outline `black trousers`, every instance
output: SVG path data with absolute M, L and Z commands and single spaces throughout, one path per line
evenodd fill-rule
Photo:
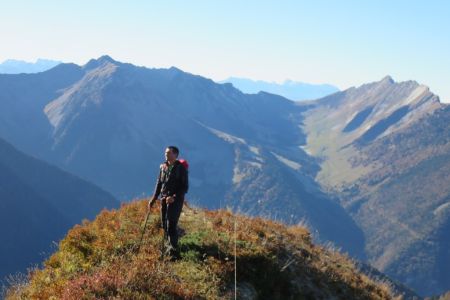
M 176 197 L 174 203 L 167 203 L 165 199 L 162 200 L 161 213 L 161 218 L 163 229 L 164 229 L 165 237 L 167 237 L 170 244 L 172 248 L 176 251 L 178 246 L 178 237 L 177 226 L 178 222 L 182 209 L 184 201 L 184 196 L 182 197 Z

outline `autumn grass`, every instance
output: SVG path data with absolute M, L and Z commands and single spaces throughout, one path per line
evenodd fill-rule
M 94 221 L 84 221 L 70 230 L 67 235 L 59 244 L 59 249 L 44 264 L 43 268 L 31 271 L 26 283 L 14 285 L 7 292 L 6 299 L 234 299 L 235 293 L 240 297 L 260 299 L 316 299 L 321 298 L 350 299 L 392 299 L 388 285 L 377 282 L 358 272 L 352 260 L 336 251 L 313 245 L 310 234 L 304 227 L 284 225 L 274 221 L 235 214 L 223 209 L 212 211 L 185 206 L 179 222 L 181 259 L 173 262 L 160 257 L 162 231 L 160 227 L 159 206 L 152 209 L 143 242 L 137 254 L 137 249 L 146 212 L 146 199 L 125 204 L 118 210 L 103 210 Z M 235 283 L 235 270 L 237 278 Z

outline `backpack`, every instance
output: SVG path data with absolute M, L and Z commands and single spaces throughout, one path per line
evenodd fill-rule
M 187 174 L 188 172 L 189 165 L 187 161 L 188 160 L 183 159 L 179 159 L 180 164 L 184 166 L 186 170 Z M 186 180 L 186 193 L 187 193 L 189 186 L 188 182 L 188 178 L 186 178 L 187 182 Z M 177 167 L 177 172 L 176 176 L 179 177 L 179 170 Z
M 187 161 L 184 159 L 179 159 L 179 161 L 182 165 L 183 163 L 183 165 L 186 169 L 187 171 L 189 166 L 189 165 Z

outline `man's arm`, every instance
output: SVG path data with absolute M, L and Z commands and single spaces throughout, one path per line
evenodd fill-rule
M 158 177 L 155 186 L 153 195 L 150 201 L 149 202 L 149 206 L 153 206 L 154 203 L 160 194 L 162 186 L 161 177 L 161 168 L 160 166 Z

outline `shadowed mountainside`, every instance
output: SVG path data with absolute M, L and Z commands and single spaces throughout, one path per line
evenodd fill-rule
M 108 193 L 81 179 L 46 163 L 25 155 L 4 141 L 0 139 L 0 235 L 2 239 L 2 245 L 0 249 L 0 281 L 8 274 L 23 271 L 28 267 L 42 261 L 51 251 L 52 241 L 58 241 L 70 227 L 79 222 L 84 218 L 94 218 L 103 207 L 110 208 L 117 207 L 119 203 Z

